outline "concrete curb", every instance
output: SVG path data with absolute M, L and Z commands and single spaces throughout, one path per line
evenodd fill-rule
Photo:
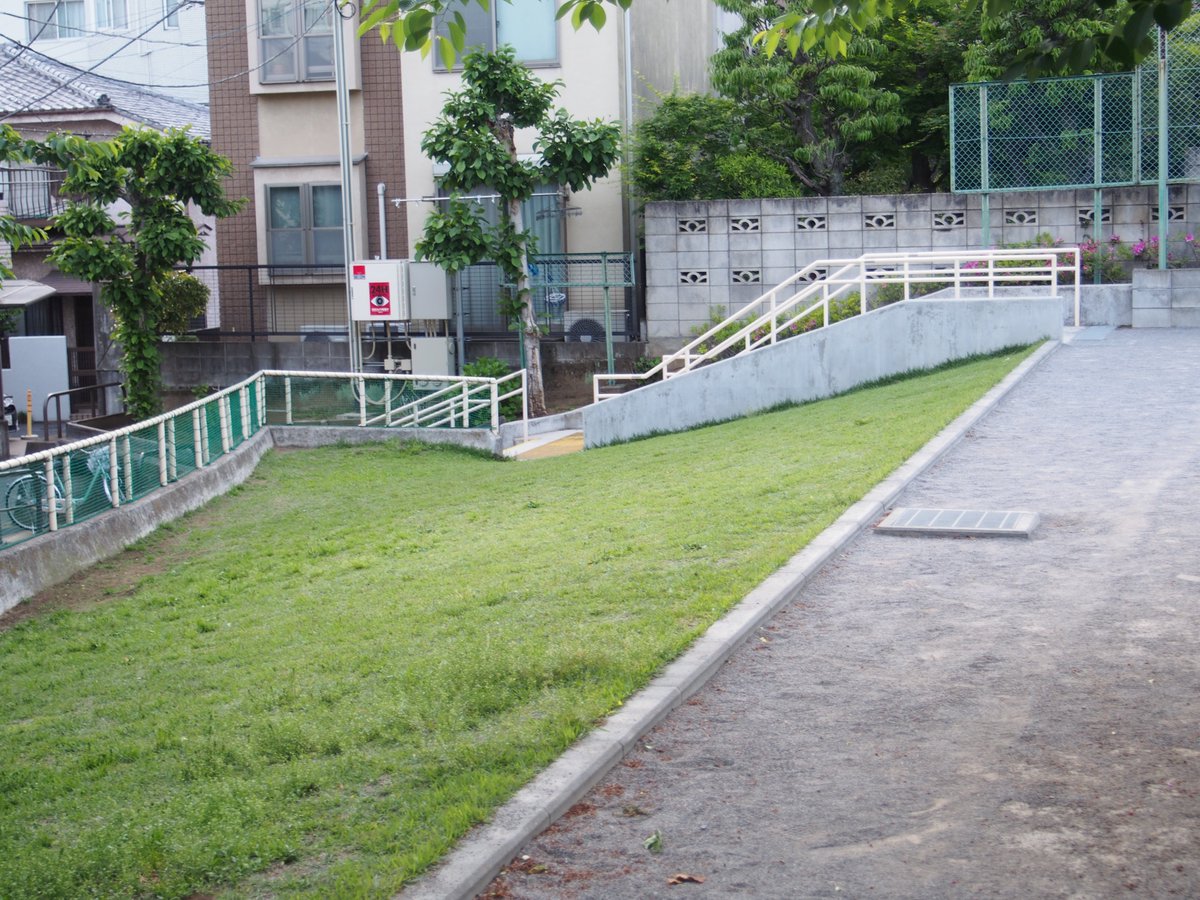
M 398 895 L 406 900 L 465 900 L 479 894 L 524 845 L 579 801 L 635 744 L 637 740 L 702 687 L 753 632 L 793 599 L 822 566 L 883 514 L 886 507 L 919 475 L 932 466 L 1034 369 L 1061 345 L 1050 340 L 855 504 L 795 556 L 756 587 L 648 685 L 608 718 L 605 724 L 582 738 L 499 809 L 490 822 L 469 833 L 436 869 Z

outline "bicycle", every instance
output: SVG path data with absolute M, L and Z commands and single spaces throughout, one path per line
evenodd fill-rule
M 44 474 L 26 474 L 14 480 L 6 490 L 5 503 L 10 520 L 19 528 L 35 533 L 49 528 L 49 514 L 52 502 L 56 516 L 62 517 L 66 510 L 65 490 L 61 478 L 56 470 L 53 486 L 48 485 Z M 110 455 L 107 446 L 88 451 L 86 462 L 87 468 L 92 474 L 83 493 L 71 497 L 72 512 L 92 500 L 92 496 L 99 482 L 110 507 L 112 502 L 112 489 L 109 481 Z

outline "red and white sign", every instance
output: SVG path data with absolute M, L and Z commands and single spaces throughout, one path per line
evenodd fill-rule
M 356 280 L 366 279 L 366 266 L 363 264 L 352 264 L 352 278 Z
M 369 312 L 372 317 L 391 317 L 390 283 L 386 282 L 370 282 L 369 287 Z

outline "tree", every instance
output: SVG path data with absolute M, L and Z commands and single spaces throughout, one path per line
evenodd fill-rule
M 508 286 L 502 312 L 517 320 L 529 374 L 529 402 L 534 416 L 546 412 L 540 357 L 540 333 L 529 288 L 528 258 L 533 238 L 522 222 L 521 203 L 531 197 L 539 184 L 556 183 L 577 192 L 607 174 L 619 156 L 619 127 L 609 122 L 573 120 L 562 110 L 551 112 L 559 84 L 541 82 L 516 60 L 514 50 L 505 46 L 492 53 L 476 52 L 465 57 L 462 91 L 448 94 L 441 116 L 429 127 L 420 144 L 427 156 L 449 166 L 441 185 L 452 195 L 446 209 L 432 214 L 416 247 L 418 258 L 429 259 L 451 272 L 488 259 L 497 262 Z M 476 204 L 458 197 L 481 191 L 498 194 L 499 220 L 495 227 L 487 226 Z M 517 129 L 534 128 L 539 135 L 534 145 L 540 156 L 536 161 L 518 158 L 515 139 Z
M 1049 36 L 1043 44 L 1025 49 L 1005 74 L 1036 77 L 1061 62 L 1066 71 L 1083 72 L 1097 56 L 1126 69 L 1152 50 L 1153 28 L 1175 29 L 1191 12 L 1193 0 L 1097 0 L 1096 7 L 1113 11 L 1113 21 L 1106 30 L 1089 38 L 1064 33 Z M 812 0 L 804 10 L 791 9 L 781 13 L 759 37 L 769 55 L 782 45 L 791 55 L 820 46 L 831 57 L 846 56 L 854 36 L 863 34 L 880 21 L 890 19 L 908 10 L 920 0 Z M 466 26 L 461 14 L 454 9 L 462 0 L 364 0 L 362 33 L 378 28 L 382 38 L 405 50 L 418 50 L 427 55 L 436 39 L 445 58 L 450 59 L 465 46 Z M 557 16 L 570 19 L 576 29 L 586 22 L 599 30 L 607 20 L 606 8 L 629 9 L 633 0 L 561 0 Z M 964 14 L 994 19 L 1013 8 L 1017 0 L 969 0 L 964 6 Z M 435 17 L 449 16 L 447 37 L 437 37 L 434 27 Z M 475 0 L 485 8 L 494 0 Z
M 832 57 L 819 47 L 787 54 L 768 55 L 754 36 L 770 26 L 780 8 L 776 0 L 716 0 L 718 6 L 741 17 L 741 27 L 723 37 L 724 48 L 712 56 L 712 83 L 718 92 L 733 101 L 753 123 L 779 123 L 785 133 L 763 148 L 787 167 L 794 178 L 816 195 L 842 194 L 855 152 L 881 137 L 895 132 L 904 122 L 897 94 L 876 85 L 877 76 L 871 66 L 883 53 L 882 43 L 866 35 L 855 36 L 843 57 Z M 804 9 L 810 0 L 789 5 L 789 9 Z
M 659 102 L 650 116 L 636 124 L 632 138 L 630 180 L 633 192 L 641 200 L 693 200 L 752 197 L 785 197 L 798 195 L 800 189 L 783 165 L 762 154 L 763 136 L 750 130 L 740 110 L 728 99 L 696 94 L 683 95 L 672 93 L 659 97 Z
M 45 239 L 46 235 L 41 229 L 31 227 L 17 221 L 10 215 L 0 216 L 0 242 L 7 245 L 9 252 Z M 35 147 L 33 143 L 26 140 L 14 129 L 6 124 L 0 124 L 0 161 L 7 163 L 21 163 L 30 161 Z M 0 256 L 0 280 L 10 279 L 15 277 L 6 254 Z
M 159 337 L 163 327 L 173 328 L 174 301 L 179 295 L 174 267 L 194 263 L 206 247 L 187 211 L 190 203 L 206 214 L 224 217 L 236 212 L 242 203 L 225 198 L 222 181 L 232 170 L 229 161 L 183 130 L 159 131 L 128 128 L 112 139 L 98 143 L 72 134 L 52 134 L 36 152 L 39 159 L 66 171 L 61 193 L 72 198 L 51 223 L 63 235 L 48 258 L 63 272 L 101 285 L 101 297 L 115 318 L 114 338 L 122 347 L 121 369 L 125 378 L 127 411 L 136 419 L 148 417 L 161 409 Z M 110 207 L 123 200 L 130 208 L 114 217 Z
M 1040 52 L 1044 58 L 1039 68 L 1039 74 L 1062 75 L 1080 71 L 1109 71 L 1114 69 L 1114 61 L 1106 59 L 1098 47 L 1084 62 L 1080 50 L 1078 59 L 1073 60 L 1065 47 L 1092 45 L 1116 24 L 1117 8 L 1103 10 L 1090 0 L 1013 0 L 1010 8 L 982 22 L 979 40 L 967 50 L 965 60 L 966 74 L 973 80 L 993 80 L 1003 77 L 1015 60 Z

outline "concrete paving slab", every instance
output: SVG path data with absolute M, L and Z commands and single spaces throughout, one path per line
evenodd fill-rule
M 1043 522 L 1029 541 L 916 538 L 908 541 L 862 532 L 735 650 L 716 677 L 654 729 L 562 819 L 516 853 L 530 858 L 493 885 L 494 896 L 521 898 L 795 897 L 1200 897 L 1200 558 L 1193 527 L 1200 472 L 1200 331 L 1119 330 L 1106 338 L 1060 347 L 895 500 L 910 506 L 1037 509 Z M 704 876 L 704 884 L 668 885 L 678 872 Z M 662 852 L 652 855 L 642 843 L 657 831 Z

